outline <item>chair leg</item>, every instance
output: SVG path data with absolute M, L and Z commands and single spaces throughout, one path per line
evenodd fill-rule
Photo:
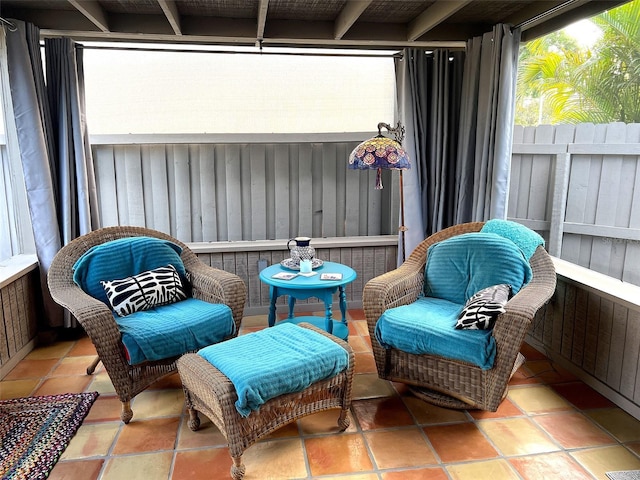
M 124 401 L 126 402 L 122 402 L 121 419 L 125 424 L 129 423 L 133 416 L 133 412 L 131 408 L 130 407 L 130 401 Z
M 245 474 L 246 469 L 244 464 L 242 462 L 242 456 L 232 457 L 234 463 L 231 468 L 230 472 L 233 480 L 242 480 Z
M 188 424 L 189 428 L 193 431 L 197 431 L 199 428 L 200 424 L 200 420 L 198 414 L 198 412 L 193 408 L 188 408 L 189 417 Z
M 348 411 L 343 409 L 340 414 L 339 418 L 338 419 L 338 425 L 339 427 L 341 432 L 345 431 L 349 426 L 350 424 L 350 420 L 347 415 Z
M 92 362 L 86 369 L 87 375 L 92 375 L 94 372 L 97 366 L 100 361 L 100 359 L 97 355 L 96 357 Z

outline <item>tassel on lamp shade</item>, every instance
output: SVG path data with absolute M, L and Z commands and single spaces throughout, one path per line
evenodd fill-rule
M 402 171 L 410 168 L 409 158 L 401 143 L 404 138 L 405 128 L 398 122 L 397 127 L 392 127 L 388 124 L 381 122 L 378 126 L 378 135 L 359 144 L 351 153 L 349 157 L 348 168 L 353 169 L 377 169 L 375 189 L 382 189 L 382 169 L 400 170 L 400 190 L 401 224 L 399 228 L 402 244 L 402 259 L 405 260 L 405 240 L 404 211 L 403 182 Z M 395 136 L 395 140 L 382 135 L 382 127 L 386 129 Z

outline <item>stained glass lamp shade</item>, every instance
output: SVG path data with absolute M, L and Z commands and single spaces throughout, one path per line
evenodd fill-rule
M 408 155 L 402 147 L 401 142 L 404 135 L 404 128 L 399 124 L 395 129 L 384 123 L 379 123 L 378 128 L 379 134 L 374 137 L 359 144 L 350 154 L 348 167 L 351 169 L 377 169 L 376 184 L 375 189 L 383 189 L 381 175 L 382 169 L 395 169 L 402 170 L 410 168 L 410 163 Z M 382 135 L 380 130 L 384 127 L 397 136 L 399 135 L 399 139 L 393 139 Z

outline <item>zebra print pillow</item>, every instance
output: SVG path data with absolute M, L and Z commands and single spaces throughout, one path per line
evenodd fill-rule
M 455 329 L 488 329 L 492 328 L 498 315 L 505 312 L 505 306 L 511 294 L 511 286 L 506 284 L 499 284 L 481 290 L 475 293 L 466 303 L 458 318 Z
M 108 281 L 101 281 L 107 297 L 114 311 L 120 316 L 125 316 L 137 311 L 149 309 L 158 306 L 176 302 L 187 298 L 179 275 L 173 265 L 169 265 L 144 272 L 137 275 L 116 280 Z

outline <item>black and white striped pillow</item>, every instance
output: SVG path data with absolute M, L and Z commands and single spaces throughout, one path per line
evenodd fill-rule
M 137 311 L 150 309 L 157 306 L 173 303 L 187 298 L 179 275 L 173 265 L 169 265 L 144 272 L 137 275 L 121 279 L 101 282 L 113 310 L 120 316 L 125 316 Z
M 506 284 L 499 284 L 481 290 L 475 293 L 466 303 L 457 320 L 455 329 L 488 329 L 492 328 L 498 315 L 505 312 L 505 306 L 508 301 L 511 294 L 511 286 Z

